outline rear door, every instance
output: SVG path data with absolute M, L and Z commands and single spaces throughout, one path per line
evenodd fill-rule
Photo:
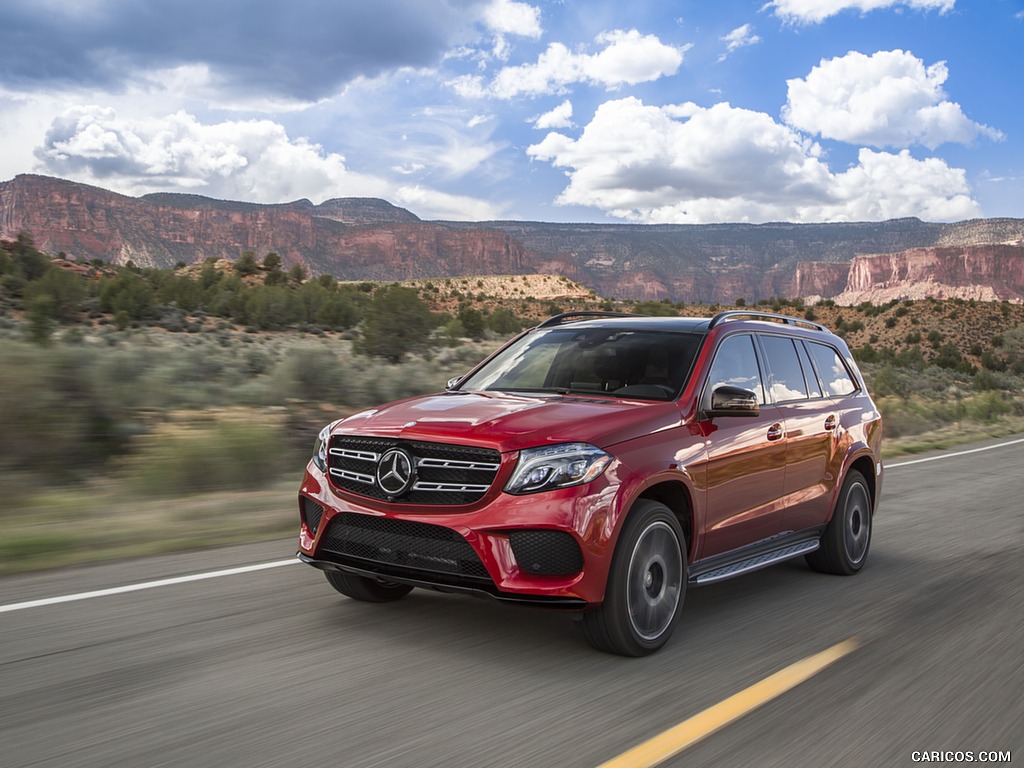
M 780 409 L 786 425 L 786 466 L 784 484 L 784 510 L 781 531 L 800 531 L 823 523 L 827 517 L 835 480 L 833 463 L 836 429 L 838 425 L 837 410 L 833 401 L 825 396 L 801 340 L 778 334 L 760 334 L 759 338 L 768 370 L 769 393 Z

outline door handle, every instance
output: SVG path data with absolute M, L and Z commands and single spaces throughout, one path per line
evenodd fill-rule
M 779 423 L 775 423 L 768 429 L 767 438 L 770 441 L 776 441 L 782 438 L 784 433 L 782 425 Z
M 837 424 L 837 420 L 835 415 L 829 415 L 826 419 L 824 423 L 824 430 L 830 431 L 836 428 Z

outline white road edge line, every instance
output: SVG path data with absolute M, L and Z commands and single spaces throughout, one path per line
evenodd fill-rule
M 1024 438 L 983 447 L 924 458 L 901 462 L 894 464 L 884 464 L 885 469 L 893 469 L 928 462 L 957 457 L 1014 445 L 1024 443 Z
M 0 606 L 1 613 L 76 601 L 161 587 L 270 569 L 301 562 L 296 558 L 288 559 L 226 569 L 217 571 L 194 574 L 98 590 L 4 605 Z

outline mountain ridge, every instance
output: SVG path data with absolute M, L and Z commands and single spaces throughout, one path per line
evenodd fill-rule
M 938 224 L 908 217 L 880 222 L 725 224 L 668 224 L 426 221 L 405 209 L 378 198 L 333 198 L 317 205 L 306 199 L 270 204 L 218 200 L 200 195 L 162 192 L 133 197 L 77 182 L 28 174 L 0 183 L 0 237 L 9 239 L 27 231 L 41 249 L 82 259 L 162 267 L 214 258 L 236 259 L 244 251 L 280 253 L 286 265 L 301 264 L 312 274 L 329 273 L 343 280 L 404 280 L 467 275 L 549 273 L 563 275 L 608 298 L 710 302 L 810 295 L 832 298 L 844 292 L 855 259 L 932 248 L 968 249 L 999 244 L 1011 249 L 988 258 L 1023 260 L 1024 219 L 981 219 Z M 1024 295 L 1024 285 L 1004 280 L 1000 287 L 963 285 L 947 281 L 942 260 L 930 260 L 940 272 L 925 277 L 949 292 L 1019 301 Z M 975 274 L 1018 275 L 1017 266 L 997 269 L 991 265 Z

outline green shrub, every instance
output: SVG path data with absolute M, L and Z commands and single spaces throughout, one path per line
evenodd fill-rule
M 282 448 L 285 436 L 278 426 L 249 423 L 219 423 L 193 426 L 170 425 L 159 429 L 142 440 L 138 449 L 127 461 L 123 470 L 125 479 L 137 493 L 154 496 L 178 496 L 222 490 L 263 488 L 287 472 L 294 472 L 297 457 Z

